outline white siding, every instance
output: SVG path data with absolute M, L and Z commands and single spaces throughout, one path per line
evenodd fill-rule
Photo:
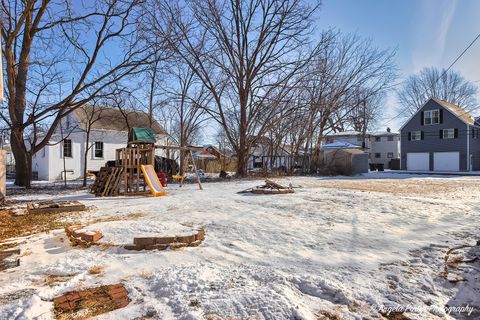
M 89 143 L 92 147 L 88 150 L 87 163 L 87 171 L 98 171 L 108 160 L 115 160 L 116 154 L 116 149 L 126 147 L 128 140 L 128 133 L 126 132 L 99 130 L 92 130 L 90 134 Z M 63 179 L 64 166 L 63 151 L 63 144 L 57 142 L 61 140 L 61 136 L 57 134 L 50 139 L 50 144 L 45 147 L 45 153 L 42 149 L 36 154 L 32 160 L 32 170 L 38 172 L 39 180 L 48 180 L 50 181 Z M 68 138 L 72 140 L 72 157 L 65 158 L 65 168 L 67 172 L 67 179 L 77 179 L 82 177 L 84 165 L 84 153 L 87 147 L 86 140 L 86 133 L 79 130 L 68 134 Z M 102 141 L 104 144 L 103 158 L 94 158 L 94 141 Z M 168 139 L 168 135 L 157 135 L 157 144 L 163 145 L 167 145 Z M 161 150 L 157 150 L 155 154 L 165 156 L 165 151 Z

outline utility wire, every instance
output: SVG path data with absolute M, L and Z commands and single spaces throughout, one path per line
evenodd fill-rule
M 454 66 L 463 56 L 474 44 L 480 37 L 480 32 L 470 43 L 450 65 L 442 73 L 437 79 L 434 84 L 434 87 L 442 77 Z M 387 124 L 394 120 L 406 112 L 409 109 L 404 109 L 404 110 L 397 114 L 397 115 L 390 119 L 383 123 Z

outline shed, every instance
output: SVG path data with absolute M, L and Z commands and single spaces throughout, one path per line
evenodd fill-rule
M 325 165 L 333 171 L 340 174 L 349 175 L 354 175 L 362 173 L 368 173 L 368 153 L 356 148 L 341 148 L 335 149 L 324 149 L 324 161 Z

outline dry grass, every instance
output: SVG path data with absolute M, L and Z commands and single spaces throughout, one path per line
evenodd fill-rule
M 323 309 L 319 312 L 320 314 L 317 319 L 318 320 L 343 320 L 343 318 L 338 311 L 332 311 L 324 309 Z
M 96 275 L 103 273 L 105 269 L 105 266 L 101 265 L 94 265 L 88 269 L 89 274 Z
M 464 261 L 464 257 L 461 255 L 457 255 L 450 257 L 446 263 L 447 266 L 453 268 L 458 268 L 458 265 Z
M 107 222 L 119 221 L 132 220 L 136 220 L 146 217 L 145 213 L 141 212 L 133 212 L 126 215 L 119 215 L 103 217 L 94 219 L 87 222 L 86 225 L 91 224 Z
M 61 282 L 65 282 L 69 280 L 75 276 L 76 275 L 47 275 L 43 280 L 33 282 L 32 284 L 38 286 L 47 286 L 52 287 L 56 284 Z
M 51 213 L 49 214 L 35 214 L 15 215 L 14 216 L 10 210 L 0 211 L 0 242 L 13 238 L 44 232 L 65 227 L 67 225 L 73 224 L 71 222 L 67 222 L 65 218 L 77 216 L 81 213 L 77 212 Z
M 460 191 L 469 190 L 473 187 L 474 188 L 480 189 L 480 185 L 478 183 L 466 181 L 447 181 L 443 179 L 439 180 L 405 179 L 335 179 L 330 180 L 319 180 L 308 184 L 308 187 L 332 188 L 337 189 L 365 191 L 411 195 L 436 194 L 454 193 Z
M 99 246 L 101 250 L 108 250 L 112 248 L 113 247 L 118 246 L 113 243 L 114 242 L 109 241 L 108 242 L 104 242 L 98 243 Z
M 28 250 L 26 251 L 24 251 L 20 256 L 20 257 L 29 256 L 32 254 L 32 251 Z

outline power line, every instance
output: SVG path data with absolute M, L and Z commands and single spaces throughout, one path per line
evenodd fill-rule
M 434 84 L 434 87 L 442 77 L 457 63 L 463 56 L 473 45 L 480 37 L 480 32 L 470 43 L 450 65 L 442 73 L 437 79 Z M 385 122 L 385 124 L 387 124 L 394 120 L 406 112 L 409 109 L 405 109 L 399 113 L 395 116 Z

